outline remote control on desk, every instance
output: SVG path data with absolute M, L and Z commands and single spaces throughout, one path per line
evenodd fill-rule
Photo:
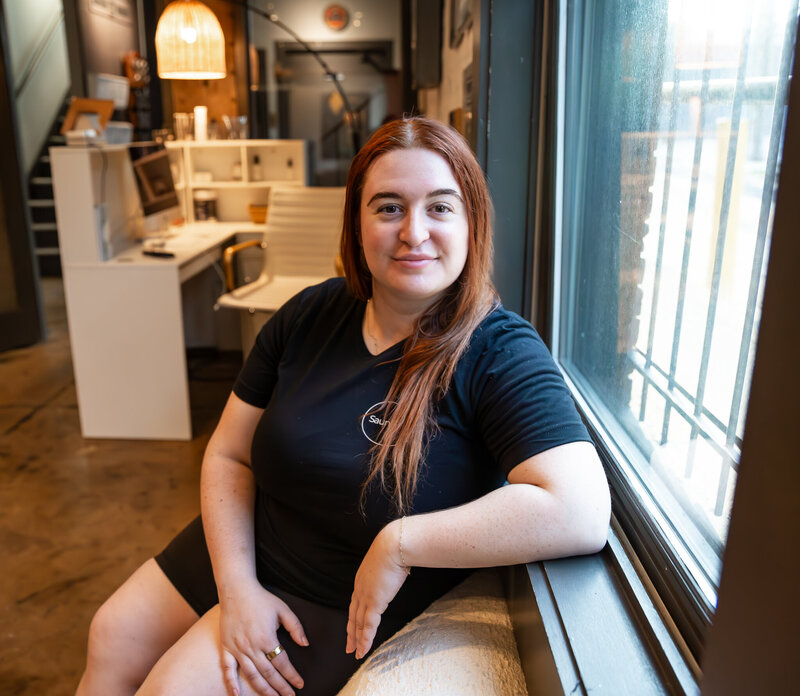
M 155 250 L 150 249 L 146 249 L 141 252 L 145 255 L 154 257 L 169 258 L 174 258 L 175 254 L 171 252 L 167 251 Z

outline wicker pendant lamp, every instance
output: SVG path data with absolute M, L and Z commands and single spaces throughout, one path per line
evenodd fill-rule
M 155 37 L 158 71 L 159 77 L 169 79 L 217 79 L 225 77 L 226 72 L 224 36 L 220 24 L 213 12 L 201 2 L 194 0 L 175 0 L 166 7 L 159 20 Z

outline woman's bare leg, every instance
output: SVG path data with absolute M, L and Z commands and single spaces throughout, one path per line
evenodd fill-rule
M 256 693 L 272 696 L 331 696 L 341 689 L 360 664 L 354 655 L 345 653 L 346 641 L 347 610 L 323 606 L 298 597 L 270 585 L 267 589 L 289 605 L 299 618 L 310 643 L 307 647 L 297 645 L 283 626 L 277 629 L 277 641 L 285 649 L 272 665 L 283 670 L 282 660 L 288 660 L 305 681 L 302 690 L 296 691 L 287 683 L 277 684 L 278 688 L 269 688 L 264 680 L 250 684 L 240 672 L 240 696 L 251 696 Z M 215 605 L 201 618 L 169 649 L 152 669 L 136 696 L 226 696 L 222 673 L 219 630 L 219 605 Z M 398 629 L 397 625 L 386 622 L 379 630 L 378 644 Z
M 153 668 L 136 696 L 225 696 L 226 692 L 222 673 L 219 643 L 219 606 L 217 605 L 208 612 L 187 631 L 163 656 Z M 244 681 L 242 693 L 246 696 L 253 693 L 248 684 Z
M 163 656 L 153 668 L 136 696 L 228 696 L 223 677 L 220 654 L 219 605 L 216 605 L 194 624 Z M 296 693 L 285 680 L 280 687 L 272 688 L 265 680 L 260 680 L 258 693 L 273 696 L 292 696 Z M 240 674 L 239 683 L 241 696 L 258 696 L 253 686 Z M 286 660 L 285 655 L 279 659 Z
M 165 652 L 198 620 L 197 614 L 169 581 L 153 558 L 146 562 L 102 605 L 93 618 L 89 633 L 87 665 L 75 696 L 133 695 L 144 681 L 151 669 Z

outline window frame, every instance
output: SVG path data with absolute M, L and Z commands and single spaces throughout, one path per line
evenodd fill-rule
M 800 258 L 800 237 L 794 233 L 800 210 L 796 187 L 800 179 L 800 78 L 790 84 L 784 148 L 772 236 L 771 255 L 782 243 L 782 274 L 771 264 L 765 292 L 740 471 L 725 554 L 715 619 L 705 639 L 702 673 L 667 605 L 670 598 L 652 582 L 652 561 L 628 535 L 616 513 L 625 507 L 625 499 L 614 493 L 614 513 L 608 546 L 598 554 L 511 567 L 504 573 L 511 618 L 530 695 L 589 694 L 594 688 L 617 694 L 688 694 L 703 693 L 773 693 L 800 679 L 800 665 L 794 656 L 798 605 L 792 601 L 800 563 L 797 554 L 786 553 L 800 536 L 800 521 L 792 499 L 800 485 L 800 469 L 796 465 L 795 427 L 783 426 L 796 413 L 796 395 L 800 393 L 800 374 L 793 354 L 800 339 L 800 318 L 795 309 L 796 259 Z M 552 233 L 561 220 L 555 203 L 561 196 L 554 130 L 560 109 L 558 70 L 560 24 L 558 0 L 543 0 L 523 5 L 474 0 L 474 150 L 486 173 L 493 199 L 521 210 L 512 230 L 505 218 L 494 233 L 505 238 L 495 257 L 496 274 L 505 273 L 508 256 L 533 260 L 523 288 L 528 297 L 502 293 L 504 305 L 528 318 L 551 348 L 553 316 L 560 311 L 553 294 L 553 275 L 560 262 Z M 526 194 L 516 200 L 504 195 L 508 177 L 526 172 Z M 496 75 L 515 73 L 523 59 L 534 65 L 513 83 L 496 81 Z M 608 469 L 615 455 L 595 432 L 599 453 Z M 769 392 L 775 383 L 789 390 L 776 401 Z M 772 369 L 772 385 L 759 389 L 758 382 Z M 537 49 L 516 54 L 507 49 L 517 44 Z M 800 50 L 795 51 L 793 75 L 800 76 Z M 773 340 L 769 345 L 761 339 L 772 326 Z M 772 432 L 777 421 L 783 425 L 781 432 Z M 527 90 L 532 100 L 518 99 Z M 611 475 L 612 490 L 620 486 Z M 618 639 L 626 636 L 624 650 Z
M 546 0 L 540 4 L 545 30 L 542 43 L 542 75 L 537 99 L 533 100 L 537 107 L 532 140 L 538 145 L 531 151 L 539 173 L 529 205 L 534 207 L 533 259 L 532 281 L 529 286 L 531 313 L 529 317 L 551 350 L 565 377 L 594 440 L 608 476 L 612 494 L 612 503 L 620 534 L 626 538 L 624 546 L 632 553 L 631 560 L 650 596 L 656 601 L 667 623 L 674 627 L 673 634 L 687 664 L 697 664 L 703 657 L 706 638 L 714 611 L 678 553 L 669 545 L 627 479 L 627 471 L 633 469 L 609 437 L 582 394 L 559 361 L 559 318 L 561 314 L 560 297 L 561 237 L 564 221 L 561 207 L 564 164 L 565 80 L 559 72 L 566 63 L 567 41 L 566 2 Z M 796 110 L 787 114 L 785 133 L 800 129 L 800 117 Z M 796 94 L 800 88 L 796 79 L 789 87 L 791 94 Z

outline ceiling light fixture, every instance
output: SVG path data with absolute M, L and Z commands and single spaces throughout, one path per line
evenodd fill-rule
M 205 5 L 197 0 L 175 0 L 167 6 L 159 19 L 155 37 L 158 72 L 159 77 L 167 79 L 219 79 L 226 76 L 225 43 L 223 32 L 219 22 L 213 12 Z

